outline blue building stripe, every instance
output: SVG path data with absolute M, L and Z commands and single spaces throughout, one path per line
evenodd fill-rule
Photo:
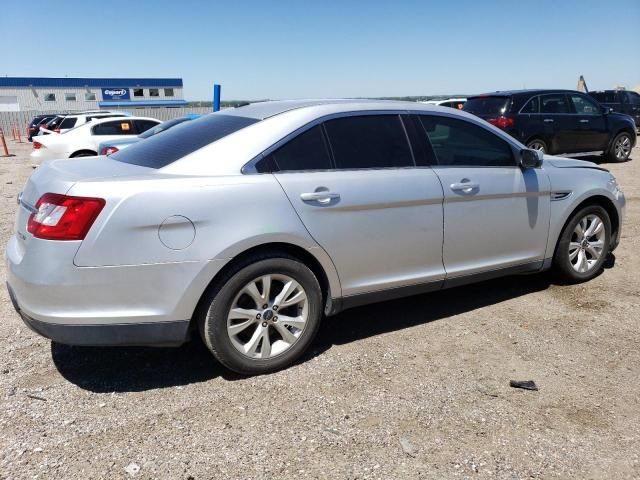
M 0 87 L 10 88 L 23 87 L 49 87 L 58 88 L 71 87 L 76 88 L 91 87 L 98 88 L 103 87 L 118 88 L 153 87 L 183 87 L 183 82 L 181 78 L 65 78 L 43 77 L 0 77 Z

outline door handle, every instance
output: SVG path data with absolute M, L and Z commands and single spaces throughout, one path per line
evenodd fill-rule
M 328 203 L 332 200 L 341 198 L 339 193 L 327 191 L 318 191 L 314 192 L 311 192 L 299 194 L 302 201 L 316 201 L 322 203 Z
M 554 121 L 554 119 L 547 118 L 543 120 L 545 123 L 553 123 Z
M 473 190 L 479 188 L 479 184 L 471 182 L 462 182 L 458 183 L 452 183 L 450 186 L 451 190 L 456 191 L 461 191 L 465 193 L 469 193 Z
M 581 123 L 585 124 L 590 122 L 589 121 L 588 119 L 581 119 L 580 122 Z

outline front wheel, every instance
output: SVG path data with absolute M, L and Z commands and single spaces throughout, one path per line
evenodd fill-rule
M 606 155 L 608 160 L 614 162 L 621 162 L 625 161 L 629 158 L 632 148 L 632 138 L 630 134 L 626 132 L 620 132 L 614 139 L 609 150 Z
M 210 306 L 200 319 L 200 331 L 205 344 L 222 364 L 237 373 L 250 375 L 272 372 L 289 366 L 303 354 L 312 341 L 318 329 L 322 313 L 322 293 L 317 279 L 308 267 L 292 257 L 278 255 L 270 258 L 258 257 L 252 259 L 237 268 L 213 290 L 206 300 Z
M 557 274 L 565 281 L 569 283 L 578 283 L 590 280 L 599 274 L 602 268 L 610 249 L 611 233 L 611 222 L 607 211 L 599 205 L 592 205 L 581 209 L 573 215 L 565 227 L 560 237 L 553 260 L 553 264 Z

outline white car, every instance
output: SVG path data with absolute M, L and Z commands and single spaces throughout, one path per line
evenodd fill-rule
M 45 135 L 52 132 L 59 133 L 64 133 L 71 129 L 92 121 L 98 119 L 113 117 L 123 117 L 130 116 L 130 114 L 121 112 L 101 111 L 87 111 L 66 115 L 54 130 L 48 130 L 42 126 L 39 131 L 38 135 Z
M 61 134 L 54 134 L 38 137 L 33 142 L 33 150 L 31 154 L 31 158 L 39 160 L 93 156 L 97 156 L 98 146 L 101 142 L 119 139 L 133 138 L 151 128 L 161 123 L 158 119 L 128 116 L 115 118 L 111 117 L 96 119 Z
M 457 109 L 461 111 L 467 99 L 465 98 L 447 98 L 449 99 L 433 100 L 425 101 L 419 103 L 425 103 L 423 104 L 431 105 L 444 106 Z

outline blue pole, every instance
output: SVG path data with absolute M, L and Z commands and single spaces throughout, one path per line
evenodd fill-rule
M 213 89 L 213 112 L 216 112 L 220 110 L 221 85 L 217 84 L 214 84 Z

